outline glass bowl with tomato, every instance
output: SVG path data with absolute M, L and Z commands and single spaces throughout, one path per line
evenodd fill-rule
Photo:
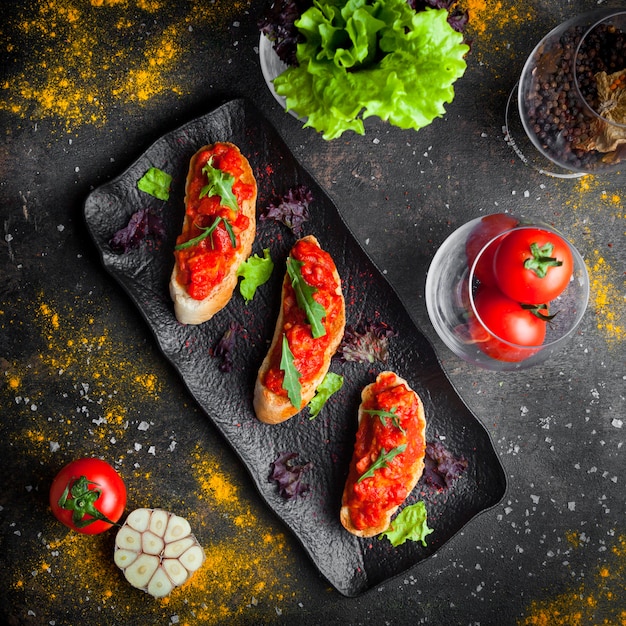
M 571 243 L 553 226 L 505 213 L 497 213 L 475 219 L 460 227 L 445 240 L 433 258 L 426 278 L 426 301 L 429 317 L 439 337 L 458 357 L 483 368 L 497 371 L 518 370 L 542 363 L 560 349 L 574 333 L 584 314 L 589 300 L 589 280 L 584 260 Z

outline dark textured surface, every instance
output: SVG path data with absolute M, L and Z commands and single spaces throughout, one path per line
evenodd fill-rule
M 504 106 L 526 58 L 539 38 L 571 14 L 597 7 L 596 0 L 471 1 L 469 66 L 444 117 L 417 133 L 401 131 L 370 118 L 363 138 L 350 134 L 329 143 L 282 111 L 263 82 L 257 52 L 259 33 L 255 23 L 265 3 L 231 0 L 172 2 L 60 0 L 10 0 L 3 3 L 0 114 L 4 136 L 0 145 L 0 408 L 0 455 L 5 478 L 0 489 L 0 622 L 12 624 L 131 626 L 182 624 L 435 624 L 439 625 L 621 624 L 626 606 L 626 510 L 624 476 L 626 238 L 624 173 L 580 180 L 555 180 L 524 166 L 503 139 Z M 430 343 L 463 403 L 489 433 L 508 480 L 504 500 L 473 519 L 428 558 L 352 599 L 333 590 L 284 522 L 261 497 L 246 466 L 192 395 L 128 294 L 105 269 L 84 222 L 84 200 L 136 162 L 160 137 L 240 96 L 252 100 L 305 170 L 310 172 Z M 427 269 L 436 249 L 459 224 L 502 209 L 554 223 L 577 246 L 589 268 L 592 294 L 589 309 L 570 345 L 544 365 L 525 372 L 499 374 L 476 369 L 454 357 L 437 338 L 427 316 L 423 293 Z M 48 510 L 47 489 L 56 471 L 74 457 L 94 454 L 112 461 L 129 485 L 129 508 L 160 506 L 188 517 L 209 558 L 196 581 L 161 603 L 130 588 L 111 562 L 112 534 L 82 542 L 57 524 Z M 320 433 L 328 419 L 288 421 L 281 429 Z M 142 77 L 145 69 L 151 89 L 124 88 L 126 78 Z M 341 472 L 339 456 L 333 451 L 333 471 Z M 254 337 L 256 354 L 267 335 Z M 278 297 L 275 284 L 264 298 Z M 413 373 L 417 385 L 430 382 Z
M 85 206 L 86 222 L 108 270 L 128 292 L 148 322 L 165 356 L 171 361 L 192 394 L 244 462 L 262 497 L 295 533 L 322 573 L 342 593 L 353 596 L 404 571 L 433 553 L 479 512 L 497 503 L 505 492 L 504 474 L 486 431 L 464 406 L 446 378 L 428 341 L 411 321 L 395 293 L 349 233 L 333 203 L 290 153 L 289 149 L 251 103 L 236 99 L 160 138 L 124 174 L 90 193 Z M 247 305 L 237 291 L 225 309 L 203 325 L 187 326 L 177 323 L 167 287 L 173 264 L 172 250 L 182 217 L 185 172 L 192 154 L 201 146 L 218 141 L 232 141 L 248 156 L 259 185 L 259 206 L 265 206 L 275 195 L 304 184 L 314 195 L 303 234 L 313 234 L 336 261 L 346 300 L 346 324 L 354 325 L 364 320 L 382 320 L 398 334 L 391 340 L 389 361 L 373 365 L 342 362 L 335 357 L 330 370 L 344 376 L 344 385 L 315 420 L 310 420 L 306 409 L 286 423 L 271 426 L 257 422 L 251 403 L 256 373 L 270 342 L 277 313 L 285 259 L 296 238 L 292 232 L 274 220 L 259 220 L 253 254 L 269 248 L 276 265 L 271 281 L 258 290 L 254 300 Z M 410 541 L 395 549 L 387 542 L 356 538 L 342 529 L 338 514 L 347 469 L 352 453 L 360 391 L 386 367 L 407 380 L 425 402 L 428 440 L 441 437 L 455 454 L 468 460 L 469 470 L 453 488 L 443 493 L 420 483 L 406 502 L 427 497 L 429 519 L 436 520 L 436 532 L 428 536 L 428 547 Z M 123 255 L 110 251 L 110 236 L 148 202 L 162 205 L 153 209 L 166 226 L 166 236 L 159 247 L 144 245 Z M 314 464 L 305 479 L 311 489 L 309 495 L 294 502 L 285 502 L 268 478 L 271 463 L 285 452 L 297 452 L 301 461 Z M 137 190 L 136 182 L 150 166 L 178 174 L 168 202 L 156 203 Z M 225 375 L 211 352 L 233 319 L 244 329 L 235 350 L 232 371 Z

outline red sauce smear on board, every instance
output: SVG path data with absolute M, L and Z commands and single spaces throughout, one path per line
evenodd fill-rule
M 409 494 L 408 485 L 415 465 L 424 457 L 426 444 L 423 434 L 423 422 L 418 418 L 419 398 L 404 384 L 390 385 L 395 377 L 391 374 L 380 375 L 372 390 L 372 396 L 363 404 L 363 409 L 389 411 L 395 408 L 399 429 L 389 417 L 382 421 L 379 416 L 366 413 L 362 417 L 357 433 L 354 451 L 347 482 L 348 488 L 345 503 L 349 508 L 352 524 L 360 530 L 379 526 L 388 510 L 401 504 Z M 375 470 L 373 476 L 357 481 L 378 458 L 382 447 L 387 452 L 406 443 L 406 450 L 387 462 L 385 467 Z
M 331 337 L 330 330 L 342 306 L 342 298 L 338 293 L 341 284 L 335 275 L 336 269 L 332 257 L 313 242 L 300 240 L 292 248 L 291 257 L 303 263 L 301 270 L 304 281 L 316 289 L 313 298 L 323 306 L 326 312 L 323 322 L 326 334 L 318 338 L 313 337 L 305 312 L 299 307 L 290 279 L 286 279 L 285 294 L 283 300 L 283 329 L 294 357 L 294 365 L 300 375 L 300 383 L 303 385 L 313 379 L 322 366 Z M 284 374 L 280 367 L 282 351 L 282 341 L 278 341 L 271 354 L 270 366 L 265 376 L 264 385 L 273 393 L 286 397 L 288 392 L 282 388 Z
M 241 210 L 244 201 L 251 198 L 255 191 L 254 185 L 245 183 L 239 180 L 243 172 L 244 161 L 241 154 L 233 147 L 218 143 L 196 155 L 191 164 L 192 174 L 186 190 L 187 196 L 186 214 L 188 218 L 186 228 L 177 238 L 177 245 L 184 243 L 202 234 L 202 228 L 210 227 L 218 216 L 227 219 L 231 225 L 237 244 L 234 249 L 229 236 L 222 220 L 212 234 L 190 248 L 174 251 L 179 269 L 178 280 L 192 298 L 201 300 L 208 296 L 213 288 L 222 281 L 229 269 L 234 255 L 240 247 L 240 233 L 250 227 L 250 220 Z M 233 192 L 237 199 L 239 210 L 235 212 L 231 208 L 221 205 L 221 199 L 219 195 L 200 197 L 201 190 L 207 183 L 207 176 L 201 171 L 212 156 L 212 166 L 234 176 Z

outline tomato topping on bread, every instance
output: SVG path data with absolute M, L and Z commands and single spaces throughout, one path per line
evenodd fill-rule
M 254 407 L 258 419 L 266 423 L 279 423 L 298 413 L 313 397 L 317 388 L 328 371 L 331 359 L 341 342 L 345 326 L 345 304 L 341 287 L 341 281 L 332 257 L 322 249 L 314 236 L 309 235 L 297 241 L 290 252 L 282 288 L 280 309 L 271 345 L 258 373 L 254 393 Z
M 185 215 L 182 228 L 174 250 L 175 264 L 170 280 L 170 293 L 174 303 L 176 317 L 182 324 L 198 324 L 208 320 L 228 303 L 237 284 L 237 268 L 250 256 L 256 230 L 256 208 L 257 184 L 250 165 L 237 146 L 228 142 L 220 142 L 200 148 L 191 159 L 185 187 Z
M 410 388 L 407 381 L 388 370 L 379 374 L 376 381 L 363 389 L 358 414 L 358 427 L 353 455 L 344 489 L 340 514 L 341 523 L 349 532 L 362 537 L 371 537 L 387 530 L 394 514 L 416 485 L 423 473 L 426 445 L 425 434 L 426 424 L 423 405 L 417 393 Z

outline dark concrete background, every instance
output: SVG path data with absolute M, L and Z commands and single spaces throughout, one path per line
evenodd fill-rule
M 257 57 L 261 2 L 156 3 L 55 0 L 48 5 L 11 1 L 3 5 L 2 124 L 0 204 L 3 232 L 0 250 L 0 361 L 2 368 L 0 447 L 5 478 L 0 489 L 0 611 L 10 624 L 286 623 L 317 624 L 614 624 L 623 623 L 626 540 L 623 459 L 625 396 L 626 261 L 623 174 L 574 180 L 551 179 L 523 165 L 502 139 L 505 100 L 535 42 L 567 16 L 597 7 L 596 1 L 485 4 L 470 23 L 468 69 L 445 116 L 419 132 L 401 131 L 370 119 L 363 138 L 350 134 L 329 143 L 282 111 L 264 84 Z M 178 375 L 164 362 L 147 326 L 125 294 L 103 270 L 82 221 L 82 205 L 90 190 L 122 173 L 158 136 L 238 95 L 251 98 L 335 202 L 350 229 L 399 294 L 415 322 L 432 341 L 450 379 L 467 405 L 488 430 L 507 473 L 508 491 L 501 503 L 476 519 L 429 560 L 357 599 L 343 598 L 322 579 L 296 541 L 262 503 L 240 461 L 188 395 Z M 557 224 L 585 256 L 593 283 L 589 309 L 573 341 L 552 361 L 529 371 L 501 374 L 477 370 L 454 357 L 437 338 L 426 314 L 423 292 L 429 261 L 447 235 L 470 218 L 506 209 Z M 115 462 L 129 484 L 129 505 L 178 507 L 194 521 L 212 559 L 210 574 L 166 602 L 156 602 L 128 587 L 108 560 L 112 537 L 77 538 L 55 522 L 47 507 L 47 488 L 56 471 L 72 458 L 93 453 Z M 73 34 L 90 31 L 111 36 L 110 57 L 102 41 L 92 52 L 93 86 L 100 103 L 94 124 L 84 120 L 88 105 L 72 119 L 40 106 L 33 94 L 68 56 Z M 144 62 L 144 52 L 169 26 L 185 46 L 159 74 L 172 85 L 147 98 L 112 98 L 117 62 L 113 38 L 126 43 L 128 67 Z M 90 84 L 78 67 L 67 67 L 68 76 L 84 89 Z M 208 483 L 211 467 L 229 489 Z

